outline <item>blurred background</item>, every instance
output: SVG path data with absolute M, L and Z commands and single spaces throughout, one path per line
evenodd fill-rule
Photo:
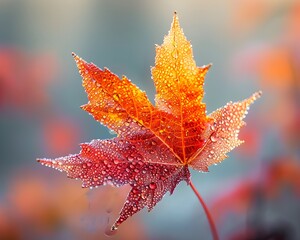
M 107 230 L 116 218 L 129 190 L 127 186 L 121 188 L 103 187 L 94 190 L 82 189 L 79 181 L 67 179 L 64 174 L 42 166 L 35 162 L 36 157 L 57 157 L 79 152 L 79 143 L 99 138 L 103 139 L 112 137 L 111 133 L 78 107 L 88 102 L 81 84 L 81 79 L 71 55 L 72 51 L 88 61 L 94 62 L 101 68 L 105 66 L 120 76 L 124 74 L 147 93 L 153 103 L 155 93 L 149 67 L 154 65 L 155 52 L 154 45 L 161 44 L 170 27 L 174 10 L 178 12 L 180 21 L 186 35 L 193 45 L 194 56 L 198 66 L 213 63 L 205 84 L 207 109 L 209 113 L 231 101 L 243 100 L 259 89 L 263 91 L 263 97 L 252 106 L 246 119 L 247 123 L 239 136 L 247 142 L 231 153 L 229 158 L 217 166 L 212 166 L 209 173 L 192 172 L 192 179 L 214 216 L 221 239 L 300 239 L 300 85 L 300 2 L 296 0 L 271 0 L 187 1 L 89 0 L 44 1 L 32 0 L 0 0 L 0 239 L 175 239 L 211 239 L 208 223 L 202 208 L 190 188 L 182 182 L 172 196 L 166 196 L 149 214 L 145 209 L 124 223 L 113 237 Z

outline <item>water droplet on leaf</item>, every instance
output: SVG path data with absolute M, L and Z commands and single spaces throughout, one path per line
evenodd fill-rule
M 149 184 L 149 188 L 153 190 L 157 188 L 157 187 L 156 183 L 152 182 Z

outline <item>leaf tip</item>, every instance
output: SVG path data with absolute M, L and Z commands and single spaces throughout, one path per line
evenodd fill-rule
M 111 228 L 111 231 L 116 231 L 118 228 L 115 223 Z
M 249 104 L 252 104 L 255 100 L 259 99 L 262 95 L 262 91 L 260 90 L 258 91 L 253 94 L 252 95 L 248 100 L 249 100 Z
M 37 161 L 37 162 L 42 164 L 43 165 L 50 167 L 54 166 L 53 165 L 53 161 L 50 159 L 43 158 L 39 158 L 35 160 Z
M 77 65 L 83 62 L 86 62 L 76 54 L 74 52 L 70 53 L 72 54 L 72 56 L 74 59 Z
M 208 71 L 212 66 L 214 64 L 210 63 L 209 64 L 201 66 L 200 68 L 199 66 L 200 71 L 205 73 L 208 72 Z
M 260 90 L 256 92 L 253 94 L 253 96 L 256 100 L 257 99 L 261 97 L 262 95 L 262 91 Z
M 202 66 L 208 70 L 212 67 L 212 65 L 214 64 L 210 63 L 209 64 Z
M 75 62 L 77 63 L 83 60 L 78 56 L 78 55 L 73 52 L 71 53 L 73 58 L 74 58 Z
M 176 28 L 180 29 L 180 26 L 178 16 L 177 11 L 174 11 L 173 20 L 171 25 L 171 29 L 178 29 Z
M 89 105 L 90 104 L 85 104 L 80 106 L 81 109 L 86 111 L 88 109 Z

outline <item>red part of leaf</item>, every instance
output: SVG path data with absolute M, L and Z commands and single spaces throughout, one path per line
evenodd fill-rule
M 121 138 L 116 138 L 109 140 L 94 140 L 89 143 L 85 143 L 81 145 L 82 151 L 78 154 L 52 160 L 48 159 L 39 159 L 38 161 L 44 165 L 54 168 L 58 170 L 67 172 L 68 177 L 73 178 L 78 178 L 82 180 L 82 187 L 96 187 L 101 185 L 110 184 L 117 186 L 121 186 L 125 184 L 130 184 L 132 189 L 128 196 L 119 218 L 114 225 L 116 227 L 130 216 L 147 206 L 150 211 L 168 190 L 171 194 L 177 184 L 183 180 L 189 182 L 190 174 L 187 166 L 165 165 L 146 162 L 145 157 L 149 157 L 147 152 L 138 150 L 143 148 L 147 149 L 146 141 L 141 141 L 134 143 Z M 175 158 L 166 147 L 164 152 L 163 146 L 159 148 L 153 145 L 153 153 L 152 157 L 159 155 L 163 158 Z

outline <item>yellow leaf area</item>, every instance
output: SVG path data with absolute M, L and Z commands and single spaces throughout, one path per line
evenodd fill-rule
M 102 70 L 92 63 L 88 63 L 74 54 L 75 61 L 83 78 L 83 85 L 87 93 L 89 102 L 81 107 L 90 113 L 95 119 L 116 132 L 119 136 L 128 141 L 135 142 L 143 142 L 144 152 L 151 151 L 158 156 L 145 159 L 146 162 L 183 166 L 189 165 L 198 170 L 207 171 L 209 165 L 219 162 L 227 156 L 225 154 L 240 143 L 237 137 L 238 132 L 243 123 L 243 119 L 249 105 L 257 98 L 259 94 L 254 95 L 243 102 L 234 103 L 230 106 L 226 106 L 207 117 L 206 112 L 206 106 L 202 101 L 204 93 L 203 85 L 205 76 L 211 65 L 197 67 L 193 57 L 192 47 L 185 37 L 179 23 L 178 18 L 175 12 L 169 33 L 165 38 L 162 45 L 156 47 L 156 54 L 155 65 L 152 69 L 153 80 L 156 88 L 155 106 L 150 102 L 145 93 L 124 76 L 120 78 L 107 69 Z M 162 157 L 160 159 L 157 149 L 160 149 Z

